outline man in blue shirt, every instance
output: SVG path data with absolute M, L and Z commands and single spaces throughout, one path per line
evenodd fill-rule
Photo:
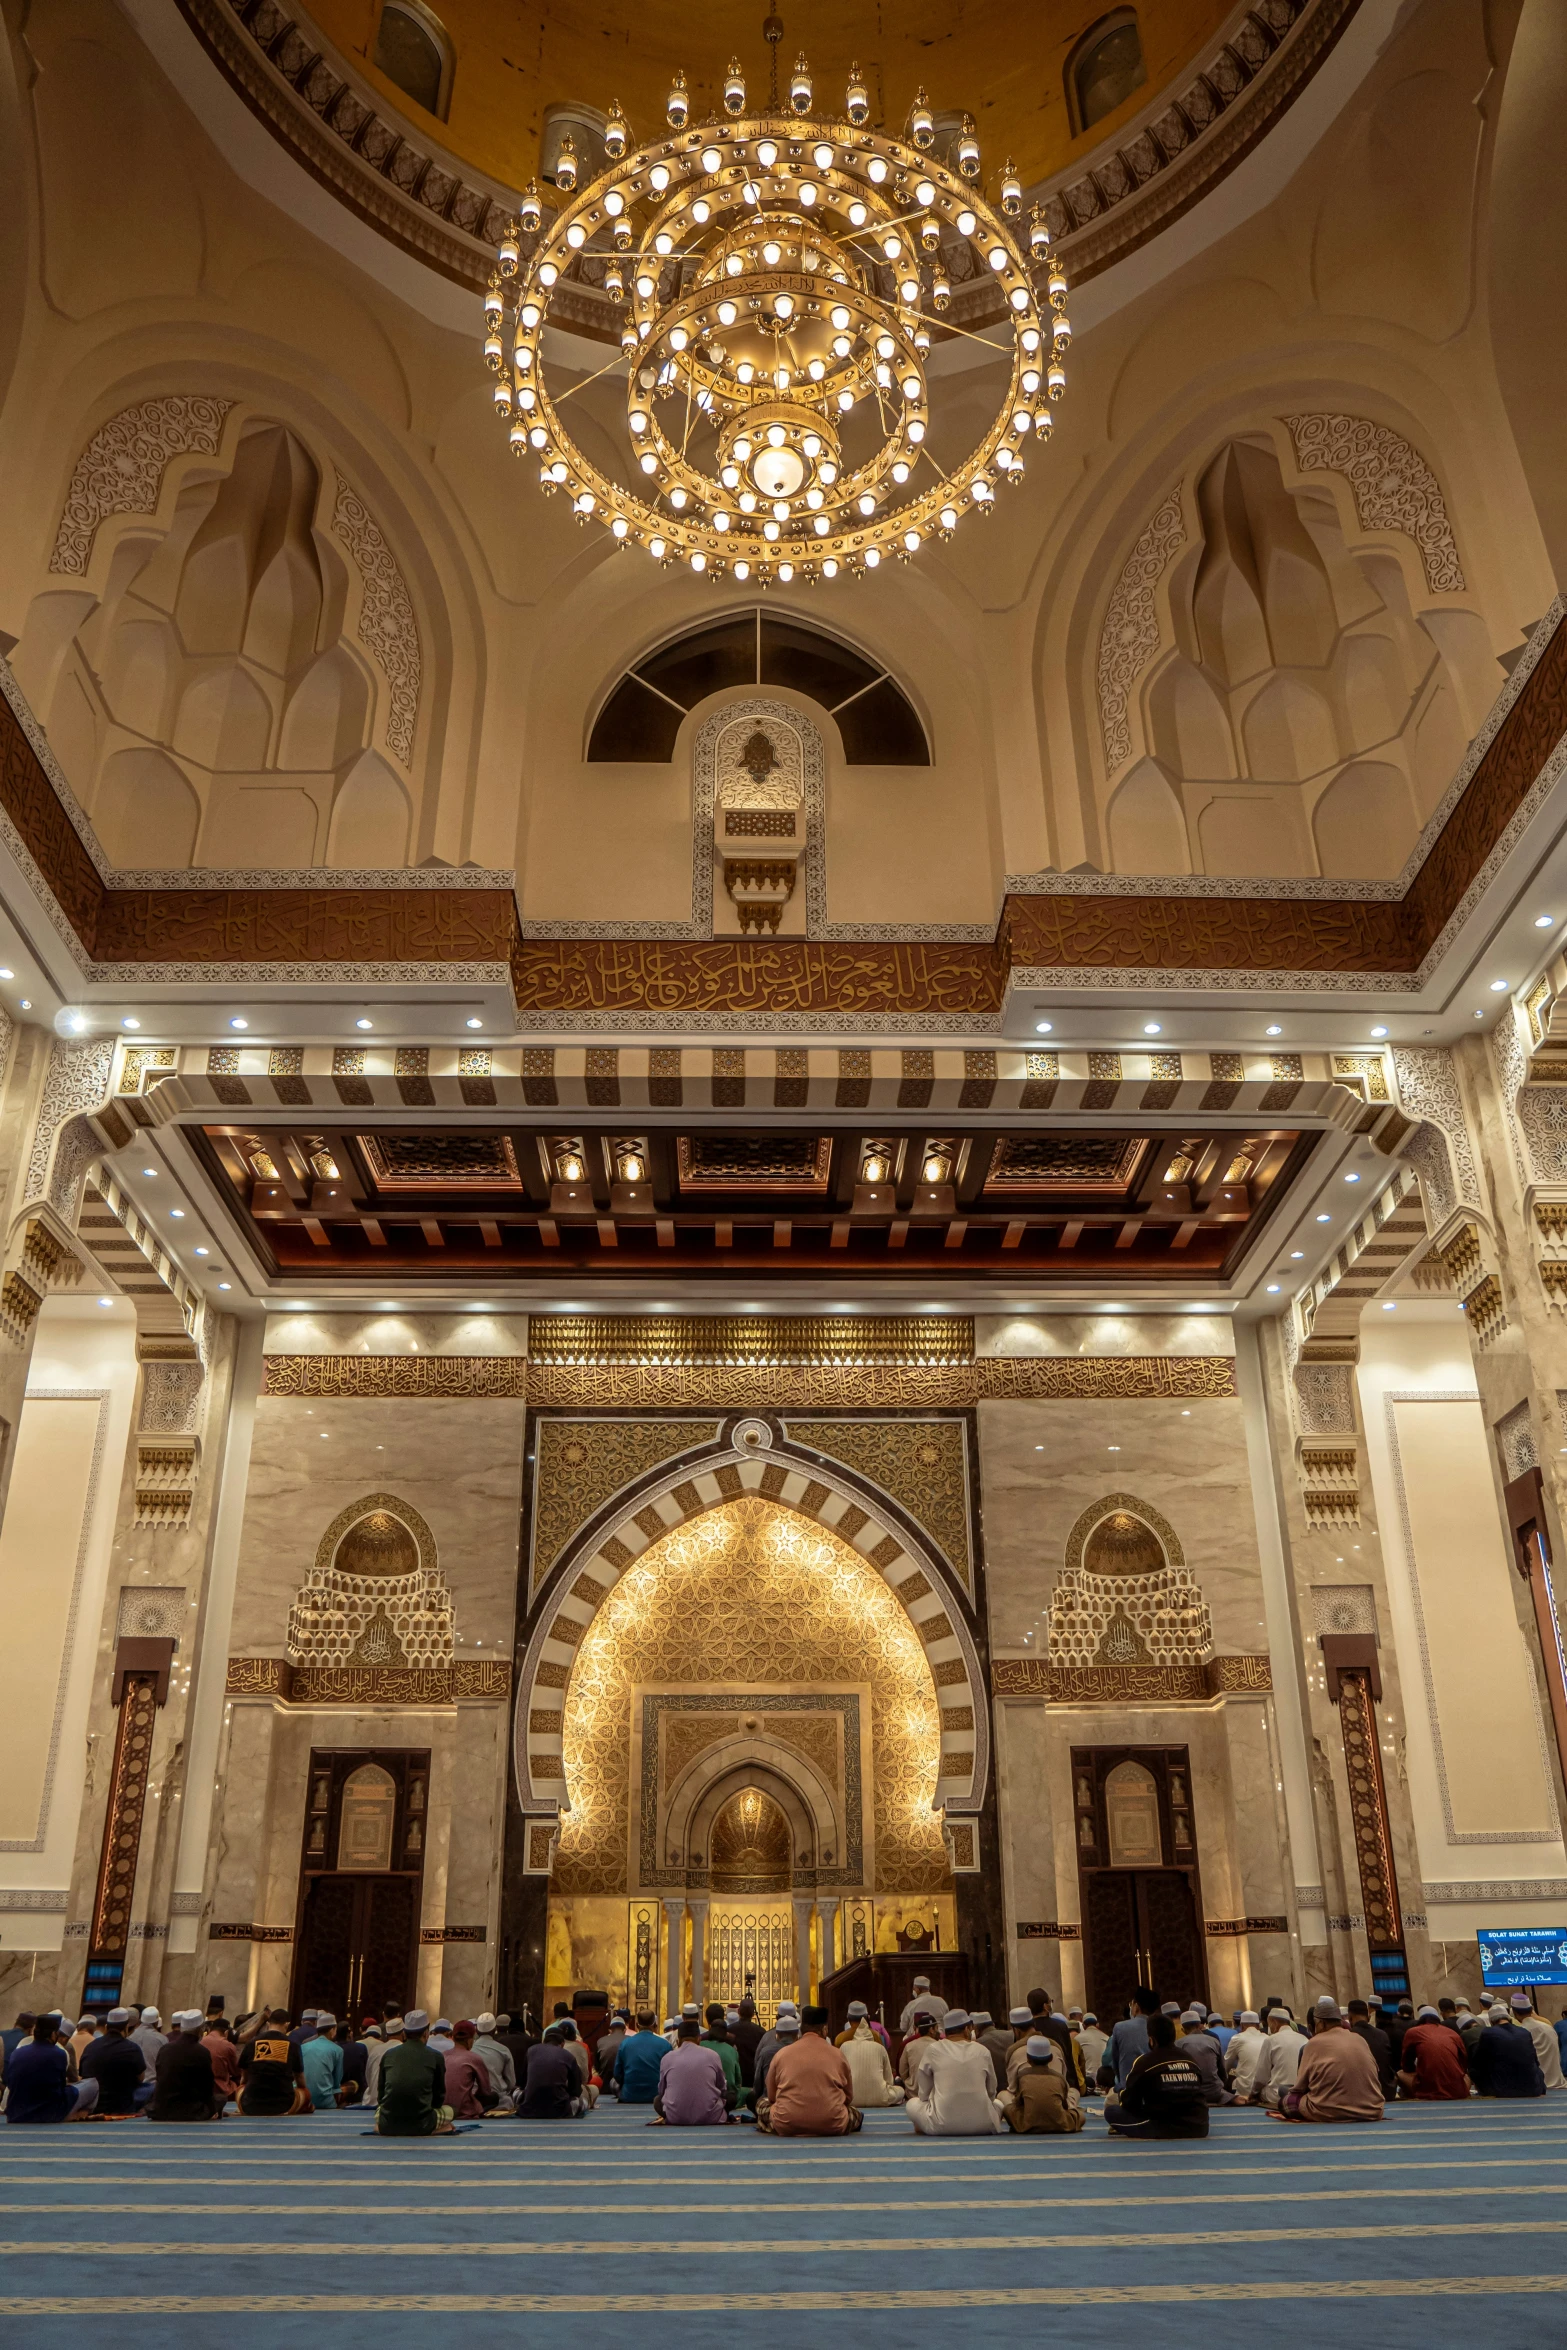
M 4 2078 L 8 2093 L 5 2119 L 8 2124 L 59 2124 L 77 2113 L 90 2111 L 98 2099 L 97 2080 L 70 2083 L 68 2052 L 56 2036 L 61 2017 L 53 2013 L 36 2019 L 31 2038 L 19 2043 L 7 2061 Z
M 1117 2090 L 1123 2088 L 1136 2061 L 1149 2052 L 1149 2018 L 1161 2011 L 1157 1992 L 1140 1985 L 1133 1994 L 1131 2015 L 1115 2024 L 1102 2063 L 1113 2068 Z
M 315 2035 L 303 2043 L 301 2051 L 305 2080 L 315 2111 L 336 2111 L 344 2070 L 343 2050 L 335 2036 L 336 2018 L 323 2011 L 317 2015 Z
M 669 2042 L 655 2029 L 656 2019 L 653 2010 L 641 2010 L 636 2015 L 637 2030 L 623 2039 L 615 2059 L 614 2082 L 621 2102 L 652 2104 L 657 2093 L 662 2059 L 669 2054 Z

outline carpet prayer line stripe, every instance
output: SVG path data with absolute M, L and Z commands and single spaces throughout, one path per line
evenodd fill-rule
M 1366 2162 L 1289 2162 L 1265 2165 L 1246 2163 L 1211 2164 L 1204 2167 L 1201 2177 L 1262 2176 L 1308 2177 L 1317 2174 L 1342 2175 L 1362 2172 L 1381 2176 L 1400 2171 L 1513 2169 L 1524 2163 L 1535 2170 L 1547 2163 L 1567 2163 L 1567 2157 L 1543 2157 L 1525 2153 L 1516 2157 L 1465 2158 L 1437 2161 L 1422 2158 Z M 66 2188 L 105 2183 L 169 2185 L 191 2175 L 181 2170 L 160 2177 L 140 2169 L 110 2172 L 96 2167 L 91 2173 L 26 2182 L 34 2185 Z M 1073 2171 L 1060 2157 L 1049 2168 L 1033 2175 L 1058 2179 L 1096 2175 L 1113 2163 L 1125 2164 L 1129 2158 L 1124 2148 L 1106 2149 L 1103 2159 Z M 981 2176 L 1011 2184 L 1023 2182 L 1031 2174 L 998 2169 L 982 2172 L 977 2169 L 964 2173 L 930 2170 L 919 2174 L 926 2183 L 961 2183 L 964 2178 Z M 493 2170 L 468 2182 L 475 2190 L 535 2183 L 517 2175 L 499 2178 Z M 731 2188 L 737 2181 L 732 2166 L 697 2178 L 691 2165 L 686 2173 L 698 2187 L 709 2182 Z M 845 2187 L 894 2183 L 887 2174 L 856 2170 L 844 2177 Z M 1139 2162 L 1139 2176 L 1186 2176 L 1186 2168 L 1155 2168 Z M 601 2179 L 597 2183 L 615 2188 L 647 2184 L 645 2173 L 634 2178 Z M 245 2183 L 238 2177 L 214 2182 L 208 2165 L 200 2166 L 208 2186 Z M 537 2184 L 559 2183 L 557 2173 L 538 2173 Z M 795 2175 L 808 2167 L 842 2167 L 790 2163 L 790 2173 Z M 570 2181 L 579 2191 L 596 2183 L 590 2179 Z M 268 2179 L 252 2183 L 284 2187 L 290 2182 Z M 306 2166 L 299 2173 L 307 2182 L 313 2175 Z M 4 2183 L 0 2180 L 0 2208 L 4 2208 Z M 656 2173 L 652 2183 L 666 2183 Z M 785 2177 L 780 2170 L 773 2179 Z
M 1479 2277 L 1343 2280 L 1228 2280 L 1162 2284 L 800 2292 L 591 2295 L 318 2295 L 216 2296 L 180 2295 L 0 2297 L 0 2314 L 6 2317 L 172 2315 L 534 2314 L 542 2316 L 610 2313 L 801 2312 L 878 2311 L 1021 2307 L 1142 2306 L 1198 2303 L 1556 2295 L 1567 2292 L 1567 2275 L 1529 2275 L 1507 2278 Z
M 948 2244 L 933 2244 L 927 2235 L 899 2238 L 877 2234 L 876 2252 L 971 2256 L 1004 2251 L 1084 2251 L 1302 2242 L 1397 2240 L 1431 2235 L 1425 2222 L 1292 2228 L 1266 2227 L 1083 2235 L 967 2235 Z M 384 2257 L 395 2249 L 399 2258 L 666 2256 L 690 2259 L 693 2247 L 684 2241 L 553 2240 L 541 2243 L 411 2243 L 404 2237 L 395 2247 L 380 2243 L 270 2241 L 266 2246 L 228 2245 L 222 2253 L 226 2265 L 237 2259 Z M 843 2239 L 793 2237 L 738 2239 L 703 2244 L 700 2255 L 865 2253 L 864 2236 Z M 213 2249 L 209 2238 L 162 2243 L 97 2241 L 70 2245 L 70 2257 L 209 2257 Z M 57 2256 L 61 2249 L 57 2235 L 39 2239 L 0 2239 L 0 2254 Z M 1566 2219 L 1531 2221 L 1529 2234 L 1567 2233 Z
M 529 2203 L 475 2205 L 470 2198 L 458 2203 L 328 2203 L 316 2200 L 300 2203 L 179 2202 L 126 2204 L 124 2200 L 76 2202 L 13 2201 L 0 2206 L 7 2212 L 50 2212 L 63 2219 L 79 2214 L 241 2216 L 424 2216 L 488 2218 L 507 2215 L 617 2217 L 625 2215 L 699 2217 L 740 2214 L 759 2216 L 754 2201 L 705 2203 L 695 2212 L 688 2202 L 635 2202 L 607 2210 L 602 2204 L 553 2202 L 545 2214 Z M 1268 2191 L 1248 2198 L 1253 2203 L 1285 2203 L 1377 2199 L 1492 2197 L 1503 2191 L 1511 2199 L 1563 2193 L 1559 2184 L 1436 2185 L 1401 2188 L 1313 2188 L 1297 2194 Z M 830 2212 L 1025 2210 L 1036 2208 L 1035 2200 L 1021 2197 L 971 2197 L 875 2199 L 846 2205 L 841 2196 L 828 2201 L 774 2201 L 769 2211 Z M 1128 2198 L 1125 2190 L 1114 2195 L 1060 2197 L 1056 2209 L 1123 2208 Z M 1205 2200 L 1200 2190 L 1183 2194 L 1139 2197 L 1146 2204 L 1188 2204 Z

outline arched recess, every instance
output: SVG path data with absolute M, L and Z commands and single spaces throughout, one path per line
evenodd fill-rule
M 1187 1565 L 1175 1529 L 1159 1511 L 1134 1493 L 1119 1491 L 1104 1494 L 1081 1513 L 1070 1532 L 1051 1604 L 1050 1647 L 1052 1658 L 1068 1664 L 1164 1665 L 1205 1660 L 1213 1651 L 1212 1623 L 1201 1589 Z
M 563 1807 L 561 1703 L 581 1641 L 603 1601 L 644 1551 L 674 1529 L 744 1496 L 757 1497 L 818 1524 L 852 1547 L 881 1575 L 918 1633 L 934 1683 L 941 1720 L 941 1761 L 932 1807 L 949 1815 L 978 1813 L 984 1805 L 989 1779 L 989 1716 L 984 1673 L 957 1578 L 932 1544 L 885 1493 L 837 1464 L 791 1446 L 778 1422 L 759 1415 L 728 1419 L 717 1444 L 692 1448 L 620 1495 L 567 1546 L 547 1583 L 522 1666 L 514 1720 L 514 1768 L 521 1809 L 535 1819 L 554 1823 Z M 527 1839 L 527 1873 L 549 1873 L 551 1836 Z
M 712 1865 L 712 1840 L 717 1821 L 733 1797 L 753 1787 L 772 1798 L 789 1824 L 793 1868 L 814 1868 L 818 1854 L 828 1866 L 846 1849 L 845 1825 L 834 1789 L 807 1758 L 744 1735 L 718 1743 L 695 1758 L 665 1793 L 660 1804 L 659 1849 L 665 1866 L 686 1869 L 689 1877 Z

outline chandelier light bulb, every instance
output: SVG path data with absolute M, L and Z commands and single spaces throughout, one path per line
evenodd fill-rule
M 541 201 L 535 183 L 531 183 L 521 198 L 519 208 L 519 224 L 521 232 L 529 235 L 536 234 L 540 228 L 542 215 Z
M 649 542 L 649 553 L 657 560 L 663 561 L 666 551 L 666 541 L 660 536 L 654 535 Z
M 517 228 L 511 228 L 504 232 L 497 249 L 498 266 L 503 276 L 509 278 L 515 275 L 520 259 L 520 238 Z
M 726 76 L 723 97 L 725 111 L 732 117 L 739 117 L 745 110 L 746 87 L 740 61 L 732 56 Z
M 965 116 L 957 150 L 958 166 L 963 175 L 970 179 L 977 179 L 980 168 L 980 148 L 972 118 Z
M 721 150 L 714 145 L 709 144 L 701 152 L 701 166 L 705 175 L 714 176 L 720 171 L 723 161 Z
M 834 148 L 826 142 L 818 142 L 812 150 L 812 159 L 818 170 L 825 172 L 831 169 L 834 159 Z
M 776 143 L 770 139 L 765 139 L 757 143 L 756 151 L 757 159 L 764 170 L 771 170 L 777 159 L 779 151 Z
M 649 172 L 649 184 L 655 193 L 661 194 L 668 188 L 671 176 L 668 166 L 661 162 L 652 166 Z
M 926 93 L 922 87 L 917 90 L 909 121 L 910 135 L 916 148 L 927 151 L 934 142 L 934 119 Z
M 848 214 L 851 223 L 856 229 L 863 228 L 869 216 L 867 207 L 864 202 L 857 199 L 849 203 Z
M 862 126 L 868 118 L 870 110 L 869 95 L 857 63 L 852 66 L 845 101 L 845 110 L 850 122 L 857 127 Z
M 555 167 L 555 182 L 558 188 L 567 192 L 573 191 L 577 183 L 577 166 L 574 141 L 569 131 L 562 136 Z
M 488 366 L 495 371 L 499 371 L 502 358 L 502 343 L 498 333 L 493 331 L 486 336 L 484 343 L 484 355 Z
M 812 83 L 807 62 L 801 53 L 796 59 L 790 87 L 790 103 L 793 111 L 798 117 L 810 114 L 812 99 Z
M 877 188 L 885 182 L 890 167 L 881 155 L 873 155 L 866 166 L 866 175 Z
M 666 116 L 671 127 L 677 130 L 683 129 L 688 118 L 689 108 L 686 80 L 683 73 L 677 72 L 673 79 L 666 102 Z
M 611 107 L 603 135 L 606 154 L 613 160 L 618 160 L 624 154 L 629 141 L 629 128 L 618 102 Z
M 1001 208 L 1008 218 L 1019 218 L 1022 208 L 1022 192 L 1021 183 L 1013 163 L 1009 158 L 1004 166 L 1001 188 Z

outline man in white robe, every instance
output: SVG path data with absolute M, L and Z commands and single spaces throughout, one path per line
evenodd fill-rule
M 916 2132 L 923 2135 L 967 2135 L 1004 2134 L 1006 2126 L 997 2098 L 997 2083 L 990 2051 L 974 2041 L 970 2016 L 962 2009 L 949 2009 L 943 2019 L 941 2040 L 922 2051 L 916 2075 L 916 2093 L 905 2106 Z
M 863 2015 L 857 2018 L 849 2035 L 838 2043 L 839 2051 L 848 2066 L 852 2084 L 854 2104 L 860 2109 L 883 2108 L 903 2102 L 903 2092 L 896 2082 L 886 2048 Z
M 900 2037 L 906 2038 L 913 2030 L 916 2016 L 921 2013 L 929 2014 L 940 2024 L 949 2011 L 947 2002 L 931 1991 L 929 1977 L 922 1975 L 914 1977 L 913 1995 L 902 2012 L 899 2027 Z
M 1225 2054 L 1226 2075 L 1238 2101 L 1242 2103 L 1251 2101 L 1254 2079 L 1258 2064 L 1267 2044 L 1267 2036 L 1261 2027 L 1257 2011 L 1246 2010 L 1241 2013 L 1239 2027 L 1232 2036 Z
M 1301 2056 L 1307 2045 L 1306 2036 L 1298 2030 L 1289 2009 L 1278 2006 L 1269 2012 L 1269 2038 L 1258 2058 L 1249 2102 L 1278 2110 L 1285 2094 L 1293 2088 Z

